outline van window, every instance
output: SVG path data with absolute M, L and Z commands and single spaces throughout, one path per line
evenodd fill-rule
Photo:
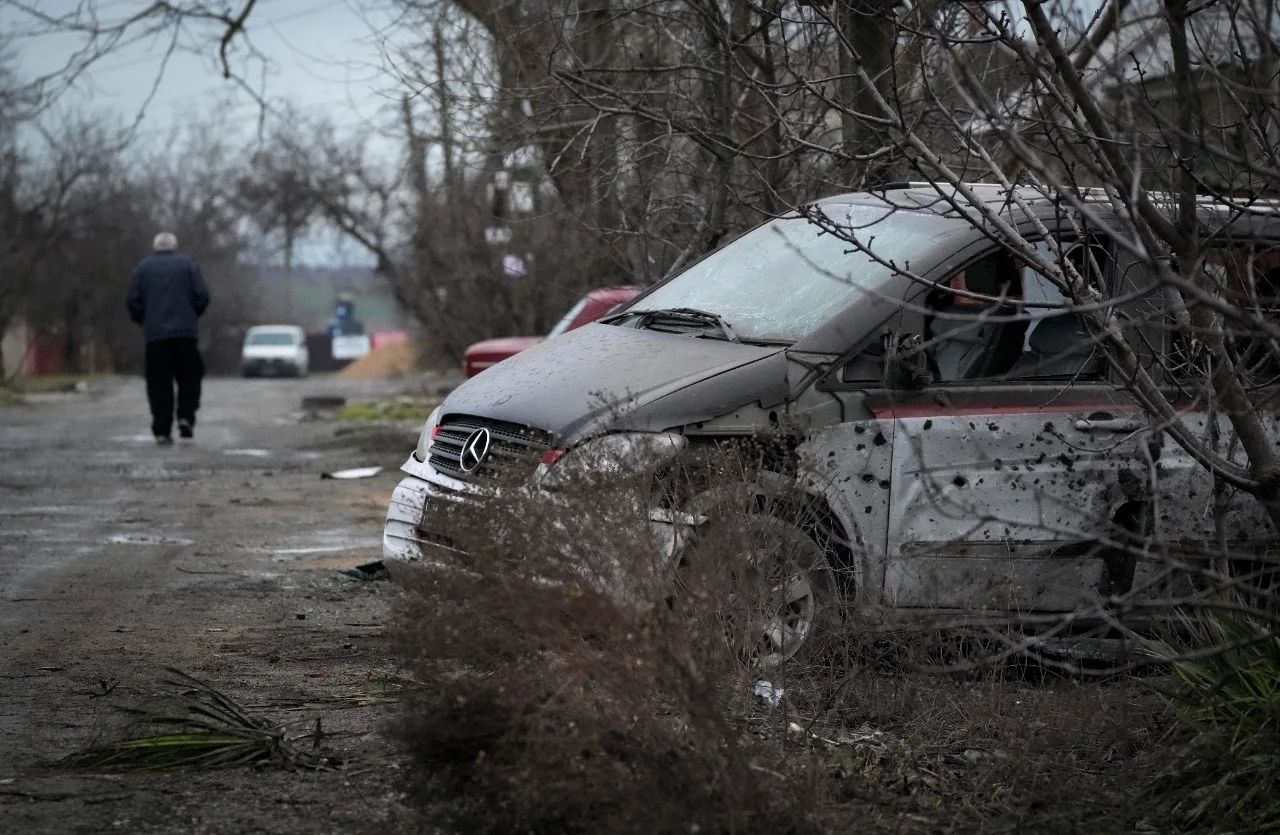
M 955 274 L 939 288 L 930 292 L 926 298 L 925 338 L 927 355 L 935 379 L 942 383 L 984 378 L 1002 374 L 1010 369 L 1020 353 L 1026 321 L 1017 321 L 1016 299 L 1020 291 L 1018 272 L 1012 256 L 1002 252 L 986 256 Z M 968 294 L 983 294 L 994 299 L 980 299 Z
M 1013 379 L 1051 378 L 1056 379 L 1098 375 L 1101 367 L 1101 356 L 1079 315 L 1064 309 L 1069 300 L 1057 285 L 1046 275 L 1026 265 L 1022 270 L 1022 310 L 1028 321 L 1023 344 L 1023 353 L 1008 374 Z M 1065 245 L 1062 257 L 1091 285 L 1101 288 L 1109 287 L 1112 271 L 1112 257 L 1107 248 L 1099 244 Z M 1042 258 L 1052 258 L 1050 247 L 1041 242 L 1036 247 Z
M 1206 254 L 1204 269 L 1218 284 L 1225 298 L 1243 310 L 1280 325 L 1280 249 L 1273 246 L 1223 246 Z M 1273 385 L 1280 380 L 1280 348 L 1262 333 L 1250 333 L 1241 322 L 1224 320 L 1222 324 L 1227 335 L 1226 346 L 1241 377 L 1251 386 Z M 1166 363 L 1174 379 L 1198 378 L 1207 372 L 1207 358 L 1192 349 L 1191 334 L 1183 333 L 1170 311 Z M 1187 305 L 1194 307 L 1194 300 L 1186 299 Z
M 1100 363 L 1080 316 L 1063 309 L 1068 299 L 1051 279 L 1004 252 L 989 254 L 960 271 L 926 297 L 926 330 L 927 351 L 935 380 L 945 382 L 997 378 L 1028 380 L 1069 378 L 1096 374 Z M 1068 248 L 1063 256 L 1089 279 L 1096 281 L 1097 269 L 1106 276 L 1111 261 L 1105 247 L 1080 245 Z M 1042 243 L 1038 248 L 1047 259 L 1050 248 Z M 973 294 L 982 294 L 989 299 L 974 298 Z

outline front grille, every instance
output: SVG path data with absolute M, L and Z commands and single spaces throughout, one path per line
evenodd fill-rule
M 429 464 L 438 471 L 453 478 L 465 481 L 494 478 L 506 474 L 520 475 L 531 473 L 543 453 L 551 448 L 552 436 L 548 432 L 517 424 L 466 415 L 450 415 L 442 421 L 430 447 Z M 465 444 L 479 429 L 488 429 L 490 436 L 489 453 L 478 468 L 469 473 L 463 469 L 461 458 Z M 516 468 L 524 469 L 526 473 L 520 473 Z

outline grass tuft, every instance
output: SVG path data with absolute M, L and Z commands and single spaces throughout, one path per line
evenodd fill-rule
M 137 771 L 155 771 L 177 769 L 207 769 L 269 765 L 298 769 L 321 769 L 337 765 L 333 759 L 301 748 L 288 739 L 283 728 L 249 713 L 233 700 L 207 684 L 174 668 L 165 668 L 170 677 L 161 682 L 173 692 L 145 707 L 122 706 L 118 709 L 131 719 L 118 740 L 96 740 L 87 748 L 58 761 L 61 767 Z
M 344 421 L 374 422 L 401 421 L 424 422 L 438 402 L 430 401 L 418 401 L 401 398 L 392 400 L 362 401 L 348 404 L 338 413 L 338 419 Z
M 1280 636 L 1259 620 L 1243 615 L 1208 615 L 1193 622 L 1188 636 L 1175 645 L 1165 645 L 1180 685 L 1168 695 L 1178 717 L 1172 736 L 1182 747 L 1172 766 L 1154 780 L 1148 790 L 1165 803 L 1174 821 L 1199 831 L 1231 832 L 1280 831 L 1280 686 Z

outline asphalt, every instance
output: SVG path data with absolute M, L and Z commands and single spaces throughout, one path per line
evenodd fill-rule
M 392 707 L 360 698 L 395 669 L 383 639 L 394 584 L 354 580 L 338 571 L 379 557 L 381 523 L 399 464 L 412 448 L 412 426 L 367 428 L 311 419 L 300 406 L 306 396 L 379 397 L 403 390 L 405 383 L 317 378 L 302 381 L 209 379 L 194 442 L 160 449 L 149 436 L 143 385 L 137 378 L 94 381 L 88 392 L 31 397 L 26 405 L 0 409 L 0 832 L 358 832 L 395 829 L 406 820 L 399 750 L 388 730 Z M 100 732 L 118 732 L 118 706 L 141 704 L 161 692 L 160 680 L 170 665 L 196 676 L 274 722 L 323 727 L 320 748 L 363 768 L 301 773 L 272 769 L 160 775 L 100 774 L 59 767 L 59 759 L 84 748 Z M 374 478 L 350 481 L 322 479 L 324 472 L 370 464 L 387 468 Z

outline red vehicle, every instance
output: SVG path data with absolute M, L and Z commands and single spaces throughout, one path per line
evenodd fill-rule
M 464 371 L 467 378 L 472 377 L 502 360 L 514 355 L 548 339 L 598 320 L 615 307 L 636 297 L 640 292 L 640 288 L 630 287 L 612 287 L 593 290 L 577 302 L 554 327 L 546 337 L 539 336 L 499 338 L 482 341 L 469 346 L 464 355 Z

